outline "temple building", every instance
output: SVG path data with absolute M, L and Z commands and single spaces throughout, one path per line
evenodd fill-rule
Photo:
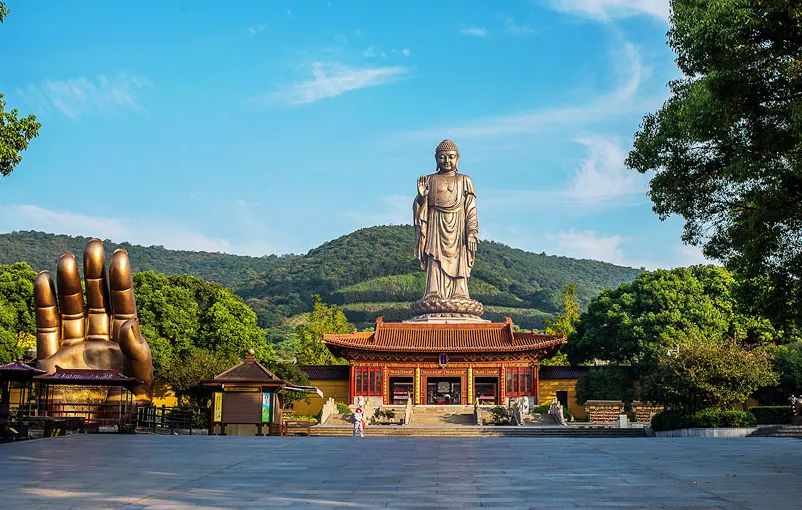
M 538 392 L 539 360 L 555 353 L 564 340 L 561 336 L 516 331 L 510 318 L 501 323 L 483 322 L 384 322 L 382 318 L 377 318 L 374 331 L 324 335 L 324 341 L 333 354 L 349 361 L 348 402 L 353 403 L 358 395 L 374 400 L 377 405 L 400 405 L 412 397 L 414 405 L 472 405 L 476 399 L 481 404 L 505 405 L 510 398 L 527 397 L 535 405 L 540 402 Z

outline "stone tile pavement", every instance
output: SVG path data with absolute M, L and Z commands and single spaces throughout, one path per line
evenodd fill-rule
M 0 509 L 122 509 L 126 510 L 316 508 L 362 509 L 383 508 L 519 508 L 568 509 L 572 508 L 759 509 L 802 509 L 802 442 L 796 439 L 764 438 L 718 439 L 688 438 L 365 438 L 261 438 L 131 435 L 79 435 L 0 445 Z

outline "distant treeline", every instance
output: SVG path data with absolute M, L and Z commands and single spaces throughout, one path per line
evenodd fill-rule
M 320 295 L 324 302 L 342 304 L 350 320 L 360 325 L 370 324 L 377 315 L 403 319 L 405 303 L 419 298 L 423 291 L 423 275 L 412 255 L 416 236 L 411 226 L 378 226 L 359 230 L 324 244 L 303 255 L 253 257 L 214 253 L 170 250 L 160 246 L 145 247 L 104 240 L 108 253 L 120 246 L 128 249 L 135 271 L 151 270 L 167 274 L 193 274 L 231 288 L 255 310 L 263 327 L 273 327 L 287 318 L 312 310 L 313 295 Z M 634 278 L 643 271 L 602 262 L 526 252 L 495 242 L 481 242 L 470 285 L 472 295 L 484 303 L 491 319 L 510 314 L 522 327 L 542 327 L 544 321 L 560 308 L 560 290 L 568 283 L 576 283 L 578 296 L 583 305 L 604 288 L 613 288 Z M 32 232 L 0 233 L 0 264 L 26 260 L 35 270 L 53 269 L 58 256 L 65 251 L 81 254 L 88 238 Z

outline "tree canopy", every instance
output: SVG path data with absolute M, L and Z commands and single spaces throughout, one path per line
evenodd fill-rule
M 734 296 L 735 281 L 730 273 L 721 266 L 699 266 L 667 270 L 659 270 L 643 273 L 632 282 L 604 291 L 589 304 L 587 311 L 582 314 L 568 343 L 564 348 L 571 363 L 578 363 L 598 359 L 620 364 L 635 366 L 655 358 L 657 354 L 675 346 L 681 339 L 693 334 L 708 338 L 728 337 L 749 343 L 763 343 L 773 340 L 776 333 L 768 320 L 742 313 Z
M 35 115 L 20 118 L 18 109 L 5 110 L 6 104 L 4 95 L 0 92 L 0 175 L 5 176 L 9 175 L 22 160 L 20 153 L 27 149 L 30 140 L 37 136 L 41 126 L 37 121 Z M 0 24 L 10 12 L 4 2 L 0 2 Z
M 323 335 L 327 333 L 350 333 L 354 331 L 354 327 L 349 323 L 340 307 L 336 305 L 327 305 L 321 301 L 319 296 L 315 296 L 313 309 L 305 323 L 297 326 L 296 333 L 298 340 L 297 356 L 300 364 L 311 365 L 343 364 L 347 361 L 335 357 L 328 349 L 323 342 Z
M 35 334 L 35 322 L 33 298 L 34 282 L 37 274 L 24 261 L 9 265 L 0 265 L 0 364 L 11 362 L 23 354 L 21 344 L 26 336 L 31 337 Z
M 747 350 L 734 341 L 712 338 L 704 338 L 693 335 L 684 340 L 681 347 L 670 352 L 660 353 L 656 367 L 643 377 L 643 397 L 651 401 L 669 406 L 688 414 L 705 409 L 727 410 L 739 408 L 759 388 L 777 383 L 777 378 L 772 368 L 770 355 L 762 348 Z
M 802 148 L 802 8 L 798 0 L 673 0 L 669 43 L 677 55 L 677 64 L 685 76 L 670 83 L 671 95 L 660 110 L 645 117 L 626 163 L 639 172 L 655 172 L 649 188 L 654 210 L 662 219 L 677 213 L 685 219 L 683 241 L 704 247 L 705 255 L 721 261 L 742 280 L 755 279 L 755 289 L 763 294 L 755 303 L 790 335 L 802 325 Z

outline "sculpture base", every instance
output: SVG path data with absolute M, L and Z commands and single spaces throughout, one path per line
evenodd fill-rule
M 413 302 L 410 307 L 415 317 L 407 322 L 489 322 L 480 318 L 483 312 L 483 305 L 478 301 L 471 299 L 454 299 L 427 298 Z
M 462 315 L 441 313 L 442 314 L 428 314 L 418 315 L 408 320 L 402 321 L 406 323 L 438 323 L 445 324 L 480 323 L 490 323 L 490 321 L 477 316 L 466 314 Z

